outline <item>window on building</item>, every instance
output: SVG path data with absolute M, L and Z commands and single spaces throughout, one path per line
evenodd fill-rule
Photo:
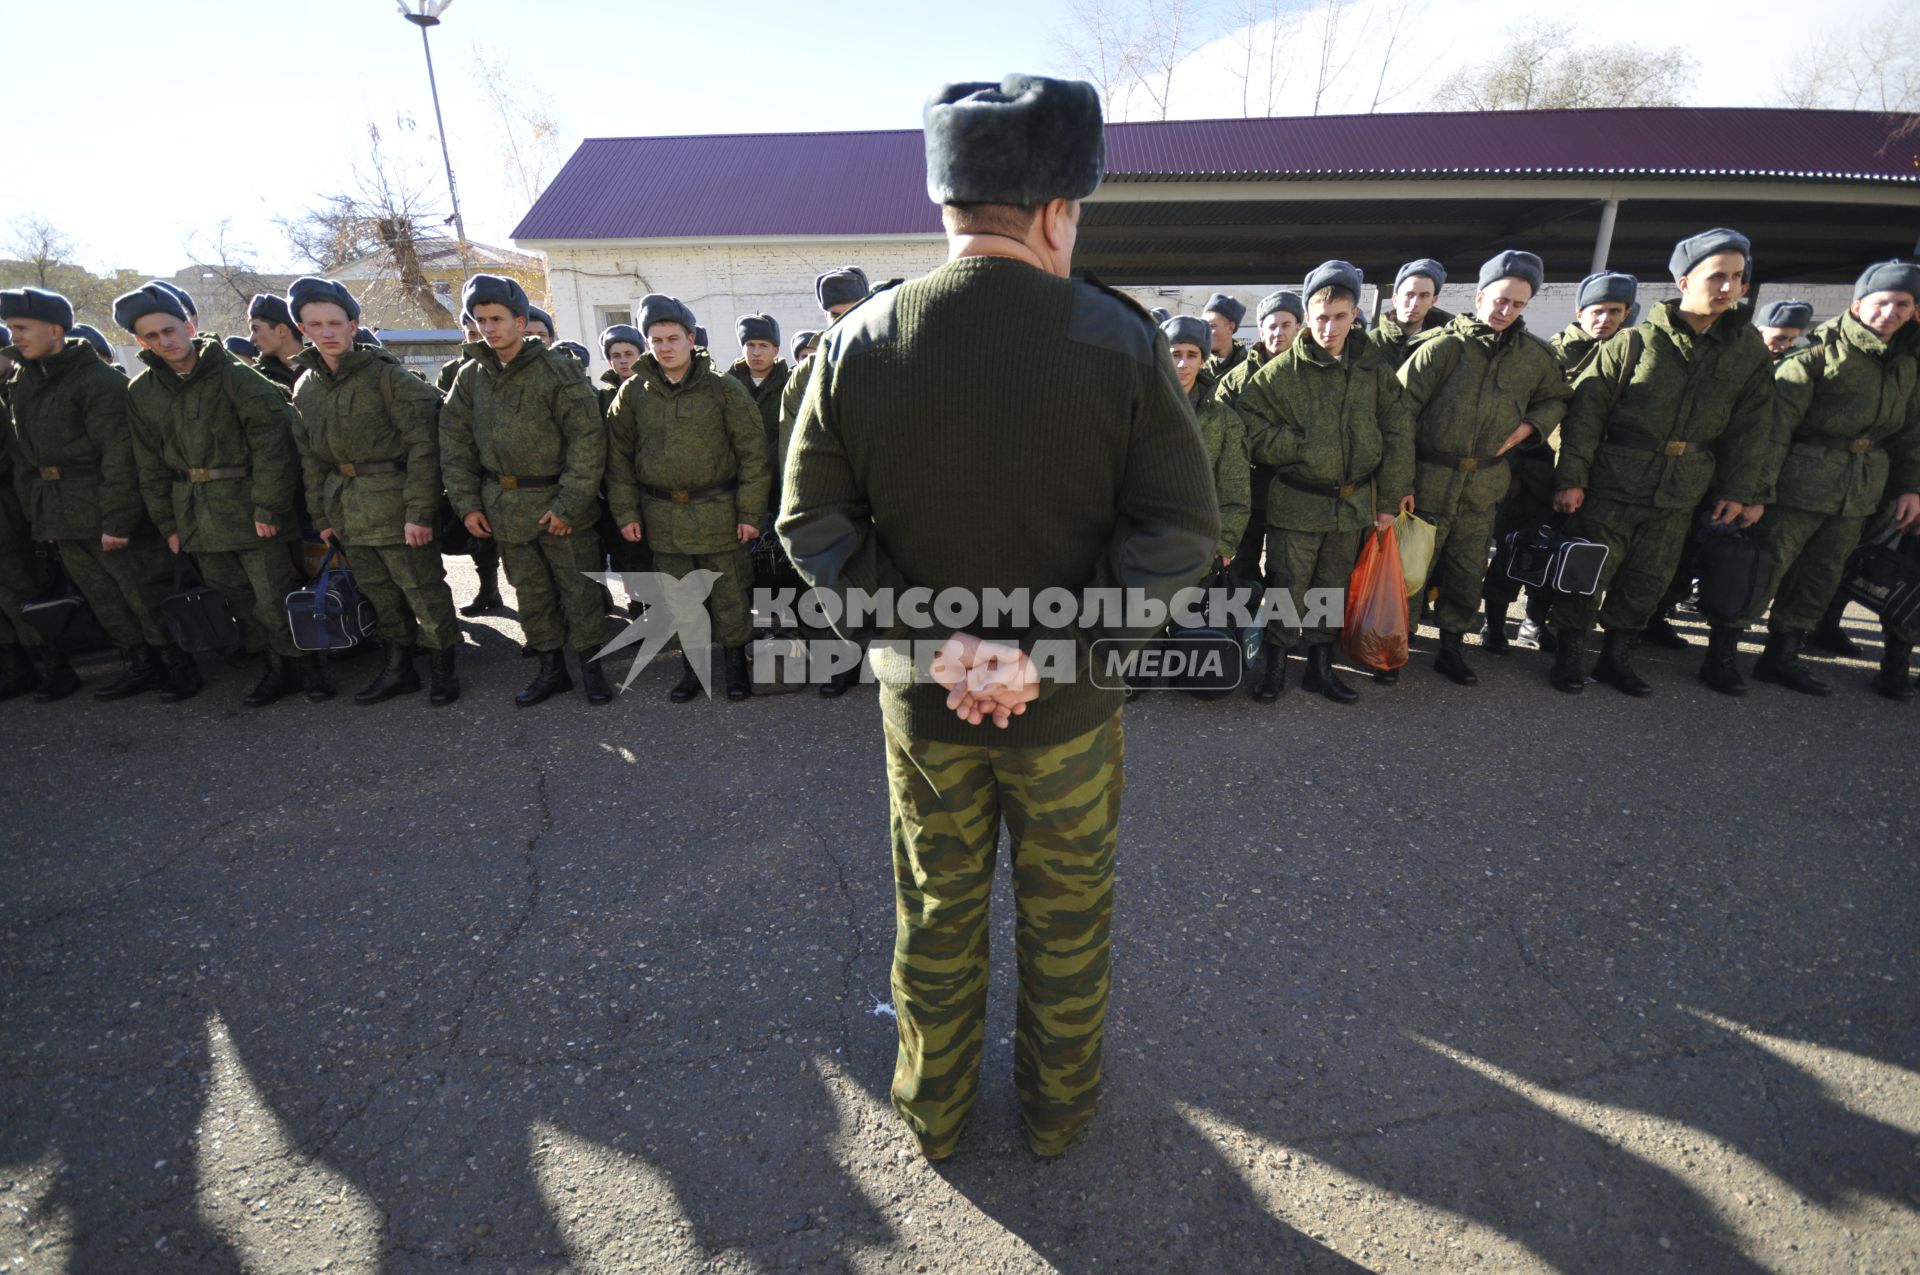
M 625 325 L 632 325 L 632 311 L 630 307 L 597 307 L 596 312 L 600 332 L 616 324 Z

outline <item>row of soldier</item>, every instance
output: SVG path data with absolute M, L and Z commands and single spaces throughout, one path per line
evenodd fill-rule
M 747 543 L 767 525 L 781 394 L 789 378 L 775 322 L 762 314 L 740 320 L 744 357 L 723 377 L 690 310 L 670 297 L 648 297 L 641 325 L 610 328 L 601 343 L 611 367 L 597 392 L 583 373 L 588 351 L 553 338 L 552 322 L 512 279 L 480 274 L 464 287 L 462 320 L 469 341 L 429 388 L 360 325 L 360 304 L 343 284 L 309 277 L 251 302 L 249 339 L 201 334 L 190 295 L 154 281 L 115 300 L 115 320 L 138 340 L 145 369 L 129 381 L 98 331 L 77 323 L 64 296 L 29 288 L 0 293 L 8 435 L 0 507 L 0 698 L 62 699 L 80 685 L 64 651 L 45 641 L 21 611 L 36 587 L 33 544 L 54 545 L 60 566 L 127 661 L 125 671 L 93 692 L 107 701 L 154 690 L 174 702 L 202 689 L 197 661 L 169 637 L 160 609 L 184 559 L 232 601 L 244 651 L 265 655 L 265 672 L 242 702 L 263 707 L 299 689 L 316 702 L 334 693 L 324 657 L 294 649 L 283 600 L 299 581 L 301 517 L 320 541 L 349 550 L 358 588 L 374 603 L 384 663 L 355 701 L 370 705 L 422 687 L 416 660 L 425 651 L 431 704 L 457 700 L 457 624 L 440 551 L 455 537 L 469 540 L 481 585 L 466 614 L 501 608 L 496 571 L 503 560 L 537 675 L 515 702 L 530 706 L 573 686 L 563 651 L 574 649 L 588 702 L 612 701 L 603 669 L 589 657 L 604 641 L 611 596 L 584 573 L 607 569 L 721 573 L 711 601 L 730 699 L 747 697 Z M 822 275 L 815 288 L 830 319 L 866 295 L 866 278 L 852 268 Z M 702 652 L 684 652 L 676 703 L 700 693 Z M 839 695 L 857 675 L 837 674 L 820 690 Z M 796 360 L 811 352 L 813 332 L 796 335 Z
M 1653 306 L 1639 325 L 1636 278 L 1604 271 L 1581 281 L 1575 321 L 1547 342 L 1527 334 L 1522 314 L 1545 280 L 1538 256 L 1506 250 L 1481 266 L 1472 314 L 1450 315 L 1433 305 L 1447 272 L 1432 258 L 1405 263 L 1397 274 L 1390 303 L 1369 332 L 1358 323 L 1363 274 L 1344 260 L 1318 266 L 1299 293 L 1279 290 L 1259 302 L 1255 344 L 1235 339 L 1245 307 L 1217 293 L 1201 317 L 1158 315 L 1215 465 L 1223 531 L 1218 556 L 1248 580 L 1291 591 L 1345 587 L 1367 533 L 1410 511 L 1435 524 L 1430 618 L 1440 634 L 1434 669 L 1462 686 L 1478 683 L 1463 641 L 1477 627 L 1490 654 L 1512 649 L 1506 622 L 1521 587 L 1489 564 L 1491 549 L 1510 534 L 1550 524 L 1606 546 L 1609 555 L 1593 596 L 1531 591 L 1518 637 L 1554 654 L 1551 685 L 1576 694 L 1589 682 L 1584 652 L 1597 617 L 1603 637 L 1591 678 L 1640 698 L 1653 692 L 1631 663 L 1638 642 L 1687 648 L 1670 615 L 1692 585 L 1684 551 L 1692 528 L 1745 528 L 1765 547 L 1771 574 L 1743 614 L 1711 616 L 1700 680 L 1724 695 L 1747 693 L 1737 651 L 1745 630 L 1766 615 L 1767 639 L 1753 675 L 1810 695 L 1833 690 L 1800 657 L 1809 642 L 1840 655 L 1860 654 L 1841 628 L 1843 567 L 1863 538 L 1920 524 L 1920 325 L 1914 321 L 1920 266 L 1892 260 L 1865 269 L 1847 310 L 1813 329 L 1811 306 L 1791 300 L 1747 307 L 1753 247 L 1742 234 L 1717 228 L 1676 244 L 1668 266 L 1680 296 Z M 1293 628 L 1270 622 L 1253 697 L 1270 703 L 1285 691 L 1289 650 L 1305 654 L 1303 686 L 1342 704 L 1358 698 L 1332 667 L 1337 627 Z M 1895 701 L 1912 699 L 1911 633 L 1885 626 L 1876 690 Z
M 338 282 L 307 278 L 250 306 L 251 342 L 200 335 L 187 294 L 157 281 L 117 299 L 114 318 L 139 341 L 147 368 L 130 383 L 107 366 L 112 350 L 60 297 L 31 288 L 0 294 L 11 342 L 9 462 L 23 507 L 5 518 L 0 694 L 58 698 L 78 685 L 70 665 L 19 618 L 29 541 L 49 541 L 128 663 L 96 696 L 186 698 L 200 689 L 196 663 L 168 640 L 158 609 L 180 553 L 234 600 L 246 644 L 265 653 L 266 671 L 244 702 L 270 704 L 300 685 L 316 701 L 332 694 L 324 660 L 294 651 L 281 601 L 295 583 L 300 518 L 345 548 L 380 618 L 383 668 L 355 700 L 372 704 L 421 687 L 415 654 L 426 650 L 430 703 L 457 699 L 455 612 L 439 553 L 452 538 L 469 539 L 481 585 L 466 614 L 501 607 L 496 565 L 504 561 L 537 674 L 515 701 L 533 705 L 574 685 L 563 652 L 571 647 L 590 703 L 612 699 L 594 653 L 606 639 L 609 597 L 586 574 L 606 569 L 715 573 L 710 605 L 730 699 L 748 695 L 748 542 L 765 532 L 817 333 L 798 333 L 789 366 L 769 315 L 740 317 L 741 360 L 721 375 L 691 310 L 671 296 L 647 296 L 633 325 L 607 329 L 598 395 L 579 370 L 589 360 L 510 279 L 480 274 L 462 292 L 467 343 L 430 390 L 360 326 L 359 302 Z M 1833 602 L 1846 553 L 1871 529 L 1920 523 L 1920 390 L 1915 389 L 1917 267 L 1883 262 L 1860 276 L 1854 304 L 1798 345 L 1812 312 L 1800 301 L 1744 308 L 1752 245 L 1719 229 L 1678 244 L 1669 265 L 1680 293 L 1637 326 L 1637 280 L 1604 272 L 1581 282 L 1575 322 L 1547 343 L 1527 334 L 1522 314 L 1544 281 L 1537 256 L 1504 251 L 1482 267 L 1472 315 L 1451 316 L 1434 305 L 1447 272 L 1431 258 L 1406 263 L 1373 329 L 1360 324 L 1361 271 L 1333 260 L 1258 305 L 1256 342 L 1238 341 L 1244 306 L 1217 294 L 1202 317 L 1157 315 L 1213 463 L 1222 531 L 1217 560 L 1248 580 L 1291 591 L 1343 587 L 1367 532 L 1410 510 L 1436 524 L 1432 619 L 1441 634 L 1435 668 L 1457 683 L 1475 684 L 1463 639 L 1480 626 L 1482 650 L 1504 653 L 1516 585 L 1487 566 L 1490 542 L 1551 519 L 1610 548 L 1606 576 L 1594 598 L 1530 595 L 1519 637 L 1555 654 L 1552 684 L 1571 693 L 1585 685 L 1584 648 L 1597 611 L 1604 635 L 1595 678 L 1638 696 L 1651 691 L 1630 664 L 1638 640 L 1685 646 L 1667 616 L 1688 585 L 1681 554 L 1692 518 L 1755 528 L 1771 548 L 1775 574 L 1753 614 L 1715 620 L 1700 677 L 1719 692 L 1745 692 L 1736 657 L 1741 631 L 1774 603 L 1757 676 L 1814 694 L 1831 689 L 1799 661 L 1803 643 L 1845 644 Z M 1305 656 L 1304 686 L 1341 703 L 1358 698 L 1333 668 L 1334 629 L 1270 625 L 1254 697 L 1269 702 L 1285 691 L 1289 651 Z M 815 281 L 829 325 L 869 295 L 865 275 L 846 266 Z M 1910 699 L 1905 635 L 1886 633 L 1878 690 Z M 702 652 L 685 652 L 676 703 L 700 693 Z M 836 696 L 858 677 L 848 670 L 820 687 Z

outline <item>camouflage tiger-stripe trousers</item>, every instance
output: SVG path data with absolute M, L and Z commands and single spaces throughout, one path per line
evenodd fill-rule
M 903 738 L 889 725 L 886 738 L 897 917 L 892 989 L 900 1036 L 891 1099 L 930 1159 L 952 1151 L 977 1095 L 989 975 L 989 907 L 1001 823 L 1008 827 L 1017 918 L 1018 1001 L 1014 1077 L 1030 1147 L 1045 1157 L 1062 1153 L 1095 1108 L 1100 1083 L 1105 1014 L 1109 991 L 1112 884 L 1123 767 L 1123 728 L 1118 712 L 1104 724 L 1059 746 L 1019 748 L 960 745 Z

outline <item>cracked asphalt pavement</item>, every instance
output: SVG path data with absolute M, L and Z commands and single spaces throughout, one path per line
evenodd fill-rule
M 1359 681 L 1361 704 L 1344 709 L 1292 690 L 1274 707 L 1155 693 L 1130 707 L 1106 1088 L 1099 1113 L 1069 1155 L 1043 1163 L 1023 1147 L 1011 1085 L 1011 928 L 1003 865 L 983 1096 L 956 1156 L 925 1164 L 886 1104 L 895 1028 L 886 1010 L 892 915 L 879 716 L 873 690 L 670 705 L 664 663 L 602 711 L 578 695 L 516 711 L 509 695 L 530 677 L 511 616 L 469 622 L 460 703 L 239 707 L 257 670 L 217 668 L 195 701 L 0 706 L 6 887 L 0 901 L 0 1264 L 30 1272 L 1339 1270 L 1748 1272 L 1920 1270 L 1920 887 L 1912 811 L 1920 708 L 1874 697 L 1867 665 L 1821 661 L 1840 689 L 1822 702 L 1763 685 L 1736 703 L 1697 684 L 1694 654 L 1642 653 L 1656 698 L 1555 694 L 1537 652 L 1474 658 L 1483 684 L 1465 691 L 1430 673 L 1430 630 L 1397 688 Z M 345 692 L 373 676 L 364 658 L 341 666 Z

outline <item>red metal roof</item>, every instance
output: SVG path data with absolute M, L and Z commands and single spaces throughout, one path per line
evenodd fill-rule
M 1913 118 L 1862 112 L 1742 109 L 1650 108 L 1625 110 L 1402 114 L 1112 124 L 1107 128 L 1108 178 L 1113 181 L 1356 178 L 1418 176 L 1778 179 L 1823 182 L 1920 184 L 1920 127 L 1903 139 L 1894 135 Z M 926 198 L 924 158 L 919 130 L 597 139 L 585 140 L 512 234 L 515 240 L 696 238 L 775 235 L 872 235 L 938 232 L 938 211 Z

